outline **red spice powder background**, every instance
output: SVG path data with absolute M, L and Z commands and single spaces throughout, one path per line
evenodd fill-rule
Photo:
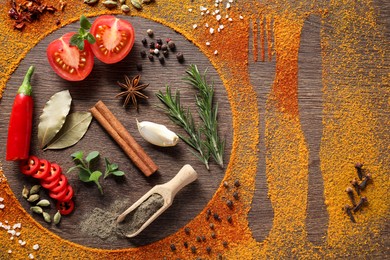
M 209 23 L 211 27 L 216 21 L 196 12 L 188 12 L 189 8 L 198 9 L 200 5 L 211 8 L 215 1 L 187 1 L 158 0 L 139 11 L 133 8 L 129 15 L 140 16 L 159 22 L 178 31 L 200 48 L 216 68 L 224 83 L 232 109 L 234 136 L 231 158 L 223 179 L 232 183 L 238 179 L 241 183 L 241 200 L 235 205 L 234 226 L 226 225 L 219 229 L 217 236 L 229 242 L 226 249 L 219 239 L 210 242 L 214 253 L 210 256 L 203 247 L 195 257 L 214 258 L 219 254 L 229 259 L 274 258 L 300 257 L 309 258 L 364 256 L 379 252 L 388 253 L 389 231 L 385 229 L 388 224 L 390 203 L 389 192 L 389 114 L 389 45 L 382 24 L 378 23 L 378 13 L 372 1 L 318 1 L 273 1 L 260 4 L 255 1 L 235 1 L 229 12 L 231 17 L 243 17 L 231 23 L 220 33 L 215 33 L 210 42 L 218 51 L 218 55 L 214 55 L 214 50 L 204 45 L 204 37 L 210 33 L 205 30 L 194 30 L 192 25 Z M 320 15 L 323 26 L 321 33 L 323 89 L 323 129 L 320 154 L 326 204 L 329 217 L 326 241 L 324 245 L 314 245 L 308 241 L 305 224 L 308 188 L 308 147 L 301 128 L 297 99 L 298 83 L 298 53 L 303 23 L 310 13 Z M 30 247 L 21 247 L 17 241 L 11 241 L 6 231 L 0 231 L 0 255 L 2 259 L 9 257 L 7 250 L 12 249 L 12 258 L 25 259 L 32 252 L 36 258 L 87 259 L 128 258 L 134 259 L 183 258 L 187 259 L 195 256 L 189 251 L 172 252 L 167 245 L 173 242 L 182 244 L 186 239 L 183 230 L 153 244 L 137 248 L 114 250 L 92 249 L 66 241 L 42 227 L 24 211 L 8 186 L 5 176 L 0 172 L 0 197 L 4 198 L 5 209 L 0 210 L 0 221 L 6 220 L 11 224 L 22 223 L 23 238 L 28 245 L 39 244 L 41 249 L 34 251 Z M 249 79 L 248 62 L 250 26 L 252 22 L 265 17 L 259 26 L 274 34 L 274 40 L 260 43 L 272 46 L 272 52 L 264 54 L 264 49 L 260 50 L 260 57 L 266 59 L 273 54 L 276 58 L 275 79 L 267 100 L 265 118 L 266 170 L 268 193 L 274 213 L 273 227 L 264 241 L 258 242 L 253 238 L 247 218 L 254 195 L 258 156 L 259 129 L 259 115 L 256 92 Z M 0 91 L 5 91 L 6 83 L 25 55 L 43 38 L 60 27 L 78 20 L 80 15 L 93 16 L 104 14 L 123 14 L 119 9 L 108 10 L 100 3 L 94 6 L 88 6 L 80 1 L 68 0 L 64 10 L 42 16 L 39 21 L 30 24 L 21 32 L 13 29 L 13 23 L 7 15 L 10 6 L 8 1 L 0 0 L 0 9 Z M 375 182 L 364 194 L 371 199 L 368 208 L 357 216 L 360 225 L 352 224 L 340 208 L 348 202 L 343 189 L 356 174 L 350 163 L 363 160 L 375 174 Z M 227 194 L 221 185 L 207 206 L 221 213 L 220 218 L 226 218 L 228 214 L 222 198 Z M 200 233 L 209 231 L 204 210 L 186 226 Z M 45 2 L 59 7 L 58 0 Z M 270 22 L 271 17 L 274 22 L 271 30 Z

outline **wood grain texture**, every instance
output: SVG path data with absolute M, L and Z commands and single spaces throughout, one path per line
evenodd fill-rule
M 104 167 L 103 157 L 108 157 L 110 161 L 119 164 L 120 169 L 127 174 L 122 178 L 110 177 L 101 182 L 105 194 L 101 196 L 95 185 L 85 184 L 78 180 L 78 172 L 73 172 L 66 174 L 75 191 L 76 211 L 68 217 L 64 217 L 60 226 L 48 225 L 37 214 L 31 215 L 42 225 L 65 239 L 87 246 L 111 249 L 137 246 L 154 242 L 175 232 L 196 216 L 207 204 L 220 184 L 224 174 L 224 169 L 220 169 L 215 162 L 210 161 L 210 171 L 194 156 L 187 145 L 181 140 L 176 147 L 169 148 L 156 147 L 144 141 L 137 131 L 136 118 L 140 121 L 145 120 L 163 124 L 175 132 L 185 135 L 183 131 L 172 123 L 161 108 L 162 104 L 154 94 L 159 90 L 165 91 L 165 85 L 170 85 L 173 90 L 179 89 L 182 97 L 182 105 L 191 109 L 197 122 L 195 99 L 196 91 L 182 80 L 189 65 L 196 64 L 201 71 L 208 70 L 207 75 L 215 87 L 215 101 L 219 103 L 220 134 L 226 139 L 225 160 L 227 165 L 232 143 L 232 129 L 231 112 L 224 87 L 217 73 L 208 60 L 191 42 L 169 28 L 157 23 L 141 18 L 126 17 L 134 26 L 136 33 L 136 42 L 129 56 L 124 60 L 114 65 L 107 65 L 95 60 L 95 66 L 90 76 L 82 82 L 71 83 L 59 78 L 51 69 L 47 61 L 45 51 L 48 43 L 65 33 L 77 30 L 78 23 L 66 26 L 48 36 L 33 49 L 22 62 L 9 81 L 1 103 L 0 116 L 1 142 L 5 143 L 10 112 L 13 99 L 27 69 L 31 64 L 36 67 L 32 80 L 34 104 L 34 120 L 31 153 L 60 164 L 65 172 L 74 165 L 70 156 L 74 152 L 80 150 L 87 152 L 98 150 L 101 154 L 99 166 Z M 37 144 L 37 130 L 38 118 L 47 100 L 55 93 L 68 88 L 73 99 L 70 111 L 88 111 L 98 100 L 102 100 L 133 136 L 160 169 L 150 177 L 146 177 L 138 170 L 115 142 L 95 120 L 82 140 L 73 147 L 56 151 L 40 151 Z M 193 166 L 199 175 L 198 180 L 178 193 L 172 206 L 149 227 L 134 239 L 116 238 L 108 242 L 94 236 L 80 232 L 81 224 L 92 212 L 94 208 L 120 213 L 155 185 L 167 182 L 187 163 Z M 150 99 L 139 101 L 139 113 L 131 106 L 127 108 L 122 107 L 123 101 L 113 97 L 121 91 L 116 81 L 124 82 L 124 74 L 132 78 L 137 74 L 141 74 L 141 83 L 151 84 L 144 92 Z M 159 37 L 163 39 L 170 38 L 176 42 L 177 50 L 170 53 L 163 66 L 157 60 L 150 62 L 147 58 L 142 59 L 139 52 L 146 49 L 141 42 L 142 37 L 147 37 L 149 42 Z M 34 183 L 32 179 L 21 175 L 15 163 L 5 161 L 3 168 L 10 185 L 16 196 L 28 212 L 30 206 L 21 196 L 23 185 L 30 185 Z M 184 54 L 185 60 L 182 64 L 178 62 L 175 55 L 179 51 Z M 154 39 L 148 38 L 146 32 L 151 27 L 155 33 Z M 142 63 L 143 69 L 140 73 L 136 68 L 136 63 Z M 124 203 L 114 209 L 114 204 L 119 201 Z M 1 146 L 0 153 L 5 155 L 5 147 Z M 53 207 L 50 213 L 55 213 Z

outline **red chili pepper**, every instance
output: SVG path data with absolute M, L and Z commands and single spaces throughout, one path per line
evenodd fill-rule
M 13 104 L 12 110 L 9 123 L 7 144 L 6 155 L 6 160 L 23 160 L 29 157 L 30 142 L 31 138 L 32 123 L 33 107 L 32 90 L 30 82 L 32 75 L 34 71 L 34 67 L 30 66 L 25 76 L 24 80 L 22 84 L 19 88 Z

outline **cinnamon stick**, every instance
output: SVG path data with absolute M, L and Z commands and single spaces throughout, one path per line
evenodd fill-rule
M 158 167 L 146 153 L 126 129 L 123 125 L 112 113 L 102 101 L 98 101 L 95 106 L 90 109 L 90 111 L 94 117 L 103 127 L 117 143 L 138 168 L 143 172 L 145 176 L 149 176 L 157 171 Z

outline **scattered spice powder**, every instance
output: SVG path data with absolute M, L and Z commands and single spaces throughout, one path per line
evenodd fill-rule
M 389 139 L 381 120 L 383 106 L 388 105 L 389 88 L 383 88 L 390 80 L 389 76 L 385 70 L 388 47 L 383 34 L 385 30 L 378 24 L 372 1 L 357 2 L 350 0 L 334 1 L 323 7 L 306 6 L 304 0 L 293 7 L 289 2 L 278 0 L 271 6 L 265 7 L 251 1 L 240 1 L 229 7 L 229 17 L 233 17 L 233 22 L 212 36 L 210 43 L 215 49 L 205 45 L 203 40 L 210 36 L 209 30 L 192 29 L 194 24 L 201 25 L 207 22 L 214 25 L 219 21 L 212 21 L 207 17 L 187 10 L 196 8 L 193 3 L 161 0 L 164 4 L 151 5 L 136 14 L 162 23 L 176 30 L 195 43 L 207 56 L 220 74 L 227 92 L 233 115 L 234 137 L 230 163 L 224 178 L 232 184 L 237 178 L 241 183 L 239 200 L 235 201 L 235 218 L 234 225 L 222 220 L 213 233 L 215 237 L 202 244 L 211 248 L 212 257 L 240 258 L 245 259 L 286 257 L 317 258 L 329 258 L 359 256 L 381 251 L 385 247 L 381 235 L 390 206 L 390 199 L 387 195 L 389 165 L 382 163 L 389 161 L 388 142 L 381 142 Z M 323 119 L 323 133 L 320 153 L 322 174 L 324 179 L 324 195 L 329 215 L 329 223 L 325 245 L 315 246 L 308 241 L 305 226 L 308 186 L 308 148 L 301 129 L 297 100 L 297 82 L 299 41 L 303 23 L 310 12 L 322 15 L 323 30 L 321 34 L 323 82 L 324 86 Z M 86 259 L 118 258 L 128 256 L 151 259 L 159 258 L 162 254 L 169 258 L 193 258 L 192 250 L 199 256 L 209 257 L 206 249 L 188 245 L 189 237 L 183 230 L 150 245 L 137 248 L 118 250 L 102 250 L 85 247 L 62 239 L 48 231 L 28 217 L 7 183 L 5 176 L 0 171 L 0 194 L 4 208 L 0 210 L 0 221 L 19 222 L 23 224 L 23 237 L 19 245 L 10 239 L 6 230 L 0 230 L 0 239 L 5 250 L 0 253 L 5 257 L 26 258 L 26 250 L 20 250 L 21 244 L 32 245 L 38 243 L 41 248 L 32 255 L 41 254 L 48 258 L 71 258 L 75 256 Z M 274 18 L 273 32 L 275 40 L 274 50 L 278 58 L 276 62 L 276 79 L 267 102 L 266 120 L 267 172 L 268 193 L 274 210 L 273 228 L 264 241 L 255 241 L 249 228 L 247 219 L 254 193 L 258 158 L 257 144 L 259 140 L 257 97 L 248 75 L 248 37 L 250 19 L 256 19 L 265 14 Z M 31 48 L 57 27 L 50 18 L 37 21 L 21 34 L 6 22 L 0 24 L 0 38 L 3 43 L 0 53 L 0 87 L 2 92 L 12 73 Z M 341 175 L 337 172 L 349 172 L 349 158 L 357 161 L 364 159 L 375 173 L 375 188 L 362 191 L 370 200 L 368 207 L 358 216 L 359 226 L 354 228 L 341 209 L 348 199 L 342 187 L 351 180 L 356 173 Z M 83 13 L 90 16 L 106 13 L 119 14 L 120 10 L 107 10 L 103 7 L 82 7 L 81 1 L 69 0 L 61 19 L 63 25 L 76 21 Z M 226 189 L 221 186 L 207 206 L 225 220 L 231 211 L 222 201 Z M 205 210 L 186 225 L 198 234 L 211 234 Z M 9 21 L 8 12 L 9 6 L 3 3 L 0 21 Z M 178 245 L 187 245 L 191 250 L 179 247 L 173 252 L 168 245 L 174 242 Z M 219 237 L 228 244 L 225 248 Z M 218 48 L 218 55 L 213 54 Z

